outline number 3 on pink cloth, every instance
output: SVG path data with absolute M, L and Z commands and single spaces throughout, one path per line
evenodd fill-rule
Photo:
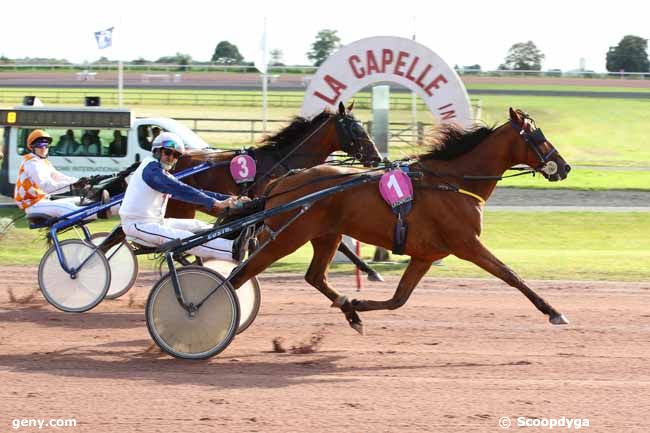
M 256 164 L 254 159 L 251 156 L 243 154 L 245 155 L 239 155 L 233 158 L 230 163 L 230 169 L 231 175 L 236 184 L 247 182 L 251 182 L 255 179 L 256 171 Z
M 398 169 L 389 171 L 382 175 L 379 184 L 380 193 L 384 200 L 393 208 L 413 200 L 413 188 L 411 180 L 409 176 L 401 170 Z

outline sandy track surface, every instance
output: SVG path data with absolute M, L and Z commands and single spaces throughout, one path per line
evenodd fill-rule
M 29 300 L 37 285 L 34 267 L 0 267 L 0 431 L 10 431 L 13 418 L 75 418 L 78 427 L 49 430 L 100 432 L 216 431 L 221 432 L 496 432 L 500 417 L 509 416 L 513 424 L 509 431 L 549 431 L 532 427 L 517 427 L 517 417 L 589 419 L 589 432 L 644 432 L 650 430 L 647 405 L 650 400 L 650 283 L 558 282 L 534 282 L 533 287 L 573 322 L 565 327 L 552 327 L 519 292 L 493 279 L 424 280 L 405 307 L 397 310 L 362 314 L 368 335 L 358 336 L 324 298 L 296 275 L 277 275 L 261 277 L 263 303 L 257 321 L 222 354 L 205 362 L 180 361 L 147 349 L 152 344 L 144 323 L 143 304 L 156 275 L 144 272 L 133 291 L 118 301 L 106 301 L 88 314 L 64 314 L 47 305 L 39 293 Z M 315 336 L 322 338 L 316 352 L 307 354 L 273 353 L 272 339 L 283 336 L 287 349 Z M 385 283 L 366 284 L 362 296 L 371 299 L 388 299 L 398 281 L 393 276 Z M 335 276 L 331 281 L 346 293 L 355 296 L 352 276 Z

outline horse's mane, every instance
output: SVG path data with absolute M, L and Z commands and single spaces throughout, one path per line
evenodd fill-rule
M 265 135 L 260 142 L 259 148 L 261 149 L 272 146 L 276 146 L 279 150 L 287 146 L 295 146 L 298 141 L 306 135 L 309 130 L 313 128 L 314 125 L 319 125 L 326 119 L 333 115 L 327 109 L 317 116 L 311 119 L 307 119 L 303 117 L 297 116 L 291 119 L 291 123 L 275 134 L 271 135 L 272 134 Z
M 442 160 L 452 160 L 472 150 L 490 134 L 496 129 L 496 127 L 477 124 L 468 129 L 464 129 L 451 125 L 441 125 L 431 134 L 430 143 L 428 144 L 429 150 L 426 152 L 417 156 L 418 160 L 427 160 L 431 159 Z
M 320 125 L 327 118 L 333 115 L 330 111 L 325 110 L 310 120 L 296 115 L 292 120 L 290 124 L 275 134 L 270 134 L 266 135 L 259 141 L 259 145 L 254 148 L 262 150 L 271 148 L 282 149 L 295 146 L 306 136 L 308 131 L 315 125 Z M 184 156 L 190 159 L 203 161 L 214 159 L 222 159 L 223 154 L 228 152 L 216 152 L 204 149 L 199 149 L 195 150 L 189 150 L 185 152 Z
M 279 149 L 289 146 L 293 147 L 298 143 L 300 139 L 304 138 L 309 130 L 312 129 L 314 125 L 319 125 L 333 114 L 328 111 L 324 111 L 311 119 L 307 119 L 296 115 L 292 120 L 290 124 L 278 132 L 272 135 L 266 135 L 260 140 L 258 148 L 262 149 L 273 146 Z

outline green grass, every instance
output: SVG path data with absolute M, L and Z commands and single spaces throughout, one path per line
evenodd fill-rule
M 483 242 L 498 257 L 524 278 L 533 279 L 612 280 L 633 281 L 650 281 L 650 213 L 552 212 L 491 212 L 487 209 L 484 220 Z M 41 232 L 27 230 L 25 221 L 21 220 L 0 242 L 0 265 L 28 264 L 36 266 L 46 249 Z M 428 275 L 432 277 L 490 277 L 487 273 L 470 263 L 449 256 L 443 262 L 443 266 L 433 266 Z M 305 272 L 311 257 L 311 248 L 309 244 L 272 266 L 270 272 Z M 401 275 L 406 265 L 405 261 L 391 264 L 378 264 L 374 265 L 382 274 Z M 92 232 L 109 231 L 118 222 L 114 220 L 94 222 L 91 226 Z M 351 273 L 352 267 L 346 264 L 334 264 L 331 271 Z M 366 260 L 372 256 L 375 247 L 363 246 L 362 255 Z M 17 210 L 0 209 L 0 218 L 18 215 Z M 397 260 L 405 260 L 406 256 L 392 256 Z M 143 262 L 143 270 L 150 266 Z
M 558 182 L 549 182 L 542 175 L 536 174 L 535 176 L 527 175 L 505 179 L 499 183 L 499 187 L 520 188 L 528 188 L 545 189 L 549 188 L 558 189 L 599 190 L 617 189 L 622 190 L 646 190 L 650 189 L 650 170 L 644 171 L 631 171 L 622 169 L 612 170 L 604 170 L 591 169 L 580 167 L 574 167 L 566 180 Z M 506 174 L 515 174 L 515 172 L 509 172 Z
M 611 165 L 621 167 L 650 167 L 650 145 L 646 125 L 650 123 L 650 100 L 624 99 L 604 99 L 568 97 L 543 97 L 486 95 L 481 97 L 483 110 L 482 117 L 488 125 L 506 121 L 508 106 L 522 108 L 533 116 L 546 135 L 572 165 Z M 162 99 L 143 106 L 136 106 L 134 110 L 138 116 L 196 117 L 247 118 L 261 118 L 261 109 L 257 106 L 233 106 L 229 104 L 209 106 L 195 105 L 168 105 Z M 298 106 L 270 107 L 269 118 L 289 120 L 299 112 Z M 232 135 L 203 134 L 210 143 L 221 145 L 232 142 Z M 390 121 L 409 122 L 411 117 L 410 110 L 391 111 Z M 390 153 L 398 155 L 412 149 L 408 144 L 393 144 Z M 219 94 L 234 98 L 244 94 L 251 98 L 259 96 L 259 92 L 220 92 Z M 357 108 L 355 112 L 360 120 L 372 120 L 372 114 L 369 109 Z M 417 119 L 424 122 L 433 122 L 432 115 L 421 107 Z M 394 94 L 393 98 L 398 101 L 410 98 L 408 94 Z M 299 96 L 302 92 L 274 92 L 278 94 Z M 189 91 L 190 94 L 209 94 L 209 91 Z M 243 134 L 240 138 L 248 143 L 250 134 Z M 92 93 L 111 92 L 111 89 L 99 89 Z M 147 94 L 153 90 L 137 90 L 137 93 Z M 273 124 L 277 129 L 282 125 Z
M 528 90 L 551 91 L 580 92 L 603 92 L 643 93 L 650 92 L 650 80 L 640 80 L 638 87 L 615 87 L 616 81 L 612 79 L 611 86 L 588 86 L 589 80 L 585 80 L 585 85 L 574 85 L 562 84 L 561 82 L 550 84 L 506 83 L 508 84 L 490 83 L 464 83 L 468 91 L 485 89 L 488 90 Z
M 650 189 L 647 172 L 624 169 L 650 167 L 650 140 L 646 125 L 650 124 L 650 100 L 639 99 L 511 96 L 481 95 L 482 117 L 487 124 L 498 124 L 506 121 L 509 106 L 523 109 L 531 114 L 560 153 L 573 166 L 592 166 L 572 174 L 567 182 L 556 184 L 529 179 L 508 181 L 507 185 L 542 188 L 615 189 Z M 239 119 L 261 119 L 260 92 L 177 90 L 164 91 L 154 90 L 128 89 L 125 94 L 134 99 L 144 97 L 145 104 L 131 103 L 137 116 L 200 117 Z M 207 142 L 218 147 L 227 148 L 250 146 L 251 134 L 199 133 Z M 299 112 L 299 105 L 286 99 L 283 103 L 269 108 L 268 118 L 289 120 Z M 394 159 L 422 152 L 424 148 L 401 142 L 390 145 L 390 157 Z M 49 89 L 63 96 L 85 92 L 102 96 L 115 95 L 115 89 Z M 174 95 L 190 95 L 198 101 L 212 100 L 207 104 L 168 104 L 165 98 L 174 98 Z M 390 120 L 396 122 L 411 122 L 410 109 L 391 110 Z M 431 114 L 420 104 L 417 120 L 429 123 L 434 122 Z M 360 120 L 372 120 L 370 109 L 358 106 L 354 111 Z M 299 101 L 304 92 L 270 92 L 274 95 Z M 410 94 L 392 93 L 392 101 L 407 106 L 410 100 Z M 211 129 L 243 127 L 243 125 L 232 122 L 224 124 L 198 126 Z M 39 94 L 44 89 L 19 89 L 22 94 Z M 616 166 L 621 171 L 597 170 L 598 166 Z M 271 132 L 280 128 L 284 124 L 270 123 Z M 0 101 L 9 106 L 9 100 L 4 98 L 0 88 Z M 111 105 L 110 99 L 105 99 L 105 105 Z M 259 140 L 262 134 L 256 134 L 254 139 Z M 358 94 L 361 99 L 369 95 Z M 603 91 L 612 89 L 604 86 Z
M 650 167 L 650 140 L 645 127 L 650 123 L 650 100 L 609 99 L 600 101 L 592 98 L 567 98 L 506 96 L 488 96 L 482 99 L 483 118 L 487 124 L 498 124 L 506 121 L 508 107 L 522 108 L 530 113 L 548 138 L 568 162 L 574 166 L 581 165 L 628 167 Z M 259 108 L 236 107 L 225 110 L 219 108 L 164 106 L 152 106 L 137 109 L 137 113 L 144 116 L 165 115 L 172 117 L 194 117 L 205 116 L 235 118 L 261 117 Z M 390 156 L 394 158 L 424 151 L 424 149 L 405 143 L 395 143 L 390 145 Z M 289 107 L 271 109 L 269 117 L 276 119 L 289 119 L 297 113 L 297 109 Z M 227 145 L 230 137 L 222 135 L 201 134 L 209 141 L 222 146 Z M 410 122 L 410 111 L 391 112 L 391 121 Z M 362 120 L 372 120 L 372 115 L 369 110 L 355 109 L 356 116 Z M 433 122 L 430 113 L 420 110 L 418 119 L 425 122 Z M 249 135 L 244 135 L 243 140 L 249 140 Z M 282 126 L 274 124 L 276 128 Z
M 525 279 L 549 279 L 633 281 L 650 281 L 650 213 L 552 212 L 491 212 L 487 210 L 485 214 L 482 241 L 493 253 Z M 433 266 L 427 275 L 431 277 L 492 277 L 474 264 L 450 256 L 443 260 L 443 266 Z M 311 246 L 306 246 L 274 265 L 273 271 L 304 272 L 311 258 Z M 406 256 L 391 256 L 404 262 L 392 264 L 372 264 L 376 269 L 387 275 L 400 275 L 406 267 Z M 333 264 L 332 271 L 352 273 L 353 267 L 347 264 Z M 373 246 L 363 246 L 362 253 L 363 259 L 370 259 L 374 251 Z
M 600 100 L 593 98 L 556 97 L 491 96 L 487 98 L 481 98 L 483 102 L 483 117 L 488 124 L 504 122 L 509 106 L 523 109 L 529 113 L 548 138 L 569 163 L 576 165 L 609 165 L 621 167 L 650 166 L 650 138 L 647 133 L 647 125 L 650 120 L 650 100 L 622 99 L 613 98 Z

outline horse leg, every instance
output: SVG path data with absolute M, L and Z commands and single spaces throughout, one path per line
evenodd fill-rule
M 311 240 L 313 248 L 313 256 L 308 270 L 305 275 L 305 279 L 308 283 L 316 288 L 332 302 L 332 307 L 339 307 L 344 314 L 350 326 L 358 332 L 363 335 L 363 325 L 361 320 L 352 307 L 351 303 L 346 296 L 342 295 L 329 285 L 327 278 L 328 267 L 332 260 L 336 252 L 338 245 L 344 245 L 341 242 L 342 235 L 338 234 L 327 235 Z
M 391 299 L 384 301 L 361 300 L 355 299 L 352 302 L 352 306 L 355 311 L 365 311 L 389 309 L 390 310 L 396 309 L 402 306 L 406 303 L 415 287 L 430 268 L 432 264 L 432 260 L 424 260 L 411 257 L 410 261 L 407 268 L 402 276 L 394 294 Z
M 305 276 L 306 281 L 315 287 L 333 302 L 333 306 L 340 307 L 351 327 L 363 335 L 363 326 L 361 320 L 354 310 L 349 300 L 334 290 L 327 282 L 327 268 L 332 259 L 341 240 L 341 234 L 324 236 L 313 240 L 314 253 L 311 264 Z M 297 235 L 280 237 L 274 242 L 268 245 L 242 267 L 231 280 L 232 286 L 237 289 L 252 277 L 260 273 L 277 260 L 293 252 L 308 240 Z
M 456 254 L 459 258 L 470 261 L 510 285 L 521 291 L 535 306 L 540 311 L 544 314 L 549 316 L 549 320 L 553 325 L 568 324 L 569 322 L 565 316 L 556 310 L 530 288 L 526 284 L 515 272 L 497 258 L 476 238 L 476 243 L 471 245 L 465 253 L 461 254 Z
M 278 260 L 292 253 L 308 241 L 309 234 L 292 232 L 284 232 L 276 239 L 256 252 L 255 256 L 247 260 L 245 265 L 239 269 L 237 273 L 230 282 L 235 289 L 237 289 L 251 278 L 261 273 L 269 266 Z M 264 244 L 268 240 L 269 234 L 263 231 L 260 237 L 260 244 Z
M 343 242 L 339 243 L 338 250 L 346 256 L 358 269 L 367 274 L 370 281 L 376 281 L 383 282 L 384 280 L 382 276 L 378 272 L 373 269 L 354 252 Z

